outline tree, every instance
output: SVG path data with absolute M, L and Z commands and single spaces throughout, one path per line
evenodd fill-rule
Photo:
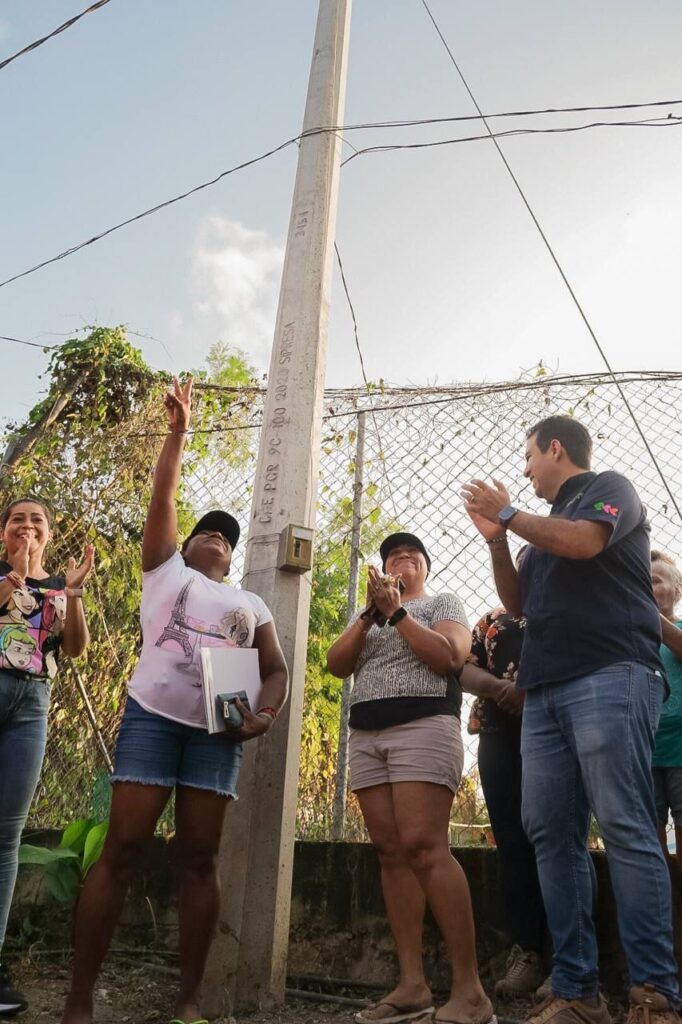
M 127 339 L 124 327 L 94 329 L 86 338 L 70 340 L 56 350 L 48 365 L 46 395 L 31 411 L 24 424 L 10 424 L 10 465 L 0 483 L 0 506 L 22 494 L 36 494 L 55 511 L 55 547 L 50 556 L 54 572 L 63 568 L 70 553 L 78 557 L 87 541 L 95 542 L 98 559 L 85 596 L 92 640 L 82 665 L 67 666 L 58 678 L 54 693 L 47 759 L 34 813 L 42 823 L 62 824 L 86 812 L 96 773 L 104 771 L 80 706 L 72 672 L 80 670 L 106 743 L 111 748 L 127 681 L 135 664 L 139 642 L 140 546 L 156 456 L 166 428 L 161 398 L 170 378 L 151 369 Z M 188 533 L 194 518 L 195 476 L 201 460 L 245 476 L 251 454 L 242 430 L 214 432 L 215 427 L 242 427 L 252 415 L 258 392 L 253 372 L 243 355 L 218 344 L 209 355 L 209 370 L 198 372 L 195 410 L 179 503 L 179 528 Z

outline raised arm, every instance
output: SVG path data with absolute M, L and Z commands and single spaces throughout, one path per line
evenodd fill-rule
M 165 563 L 174 553 L 177 547 L 177 517 L 175 499 L 180 480 L 182 456 L 191 414 L 192 381 L 190 377 L 183 388 L 175 377 L 172 391 L 168 392 L 164 400 L 169 432 L 165 439 L 155 468 L 152 495 L 144 527 L 142 554 L 142 568 L 146 573 Z
M 519 510 L 508 524 L 508 529 L 534 546 L 559 557 L 581 560 L 587 560 L 595 557 L 605 549 L 609 542 L 612 526 L 604 522 L 587 519 L 570 520 L 559 517 L 539 516 Z M 498 517 L 503 508 L 511 503 L 510 495 L 503 484 L 493 479 L 493 487 L 481 480 L 473 480 L 463 489 L 466 510 L 470 515 L 486 521 L 492 526 L 498 527 Z M 514 614 L 511 608 L 505 602 L 505 606 Z
M 83 592 L 83 585 L 94 564 L 94 548 L 93 544 L 88 544 L 85 549 L 84 556 L 80 566 L 76 566 L 76 560 L 70 556 L 65 578 L 66 612 L 62 643 L 62 650 L 65 655 L 72 657 L 78 657 L 83 654 L 90 640 L 90 635 L 85 617 L 82 598 Z
M 363 647 L 366 635 L 372 624 L 372 620 L 369 615 L 365 617 L 359 617 L 353 620 L 327 651 L 326 664 L 328 671 L 337 678 L 345 679 L 352 675 Z
M 491 522 L 475 511 L 470 502 L 466 500 L 465 507 L 468 515 L 489 546 L 492 567 L 497 593 L 502 604 L 512 616 L 520 617 L 522 613 L 522 598 L 519 574 L 513 561 L 506 539 L 506 530 L 497 523 Z

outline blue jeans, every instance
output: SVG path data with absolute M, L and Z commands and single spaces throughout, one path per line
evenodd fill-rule
M 605 845 L 618 913 L 619 930 L 632 985 L 649 982 L 678 1006 L 679 988 L 673 948 L 670 876 L 657 838 L 651 764 L 654 738 L 665 690 L 661 676 L 636 663 L 619 663 L 567 682 L 543 685 L 526 692 L 522 731 L 523 784 L 522 811 L 524 827 L 535 848 L 541 888 L 554 948 L 552 992 L 567 999 L 594 996 L 598 990 L 598 954 L 592 913 L 593 884 L 586 844 L 591 810 L 597 819 Z
M 50 691 L 50 683 L 44 680 L 21 680 L 0 670 L 0 950 L 3 944 L 16 879 L 18 851 L 22 832 L 40 775 L 45 748 Z

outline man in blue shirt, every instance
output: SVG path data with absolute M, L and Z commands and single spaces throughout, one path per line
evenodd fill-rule
M 658 1024 L 678 1024 L 679 988 L 673 951 L 670 879 L 657 837 L 651 765 L 654 736 L 666 690 L 659 654 L 660 619 L 651 584 L 649 528 L 644 507 L 630 482 L 617 472 L 591 473 L 592 443 L 587 429 L 570 416 L 554 416 L 537 423 L 527 433 L 526 472 L 537 496 L 552 504 L 549 517 L 530 514 L 512 505 L 505 486 L 474 480 L 464 488 L 465 508 L 490 547 L 496 584 L 501 601 L 511 614 L 528 618 L 517 685 L 526 692 L 522 733 L 524 827 L 535 848 L 541 887 L 554 947 L 551 996 L 531 1013 L 531 1024 L 609 1024 L 608 1008 L 598 989 L 598 956 L 592 912 L 594 894 L 586 843 L 591 811 L 597 818 L 606 849 L 617 906 L 620 932 L 631 979 L 629 1024 L 656 1018 Z M 518 573 L 505 540 L 510 530 L 530 545 Z

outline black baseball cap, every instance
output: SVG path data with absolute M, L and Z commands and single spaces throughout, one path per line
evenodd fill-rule
M 240 532 L 240 527 L 237 521 L 233 516 L 226 512 L 221 510 L 214 510 L 207 513 L 198 520 L 187 539 L 188 541 L 197 534 L 204 531 L 217 531 L 227 539 L 233 551 L 238 543 Z
M 398 532 L 392 534 L 385 538 L 380 547 L 380 554 L 382 561 L 382 568 L 385 572 L 386 561 L 389 554 L 392 550 L 402 545 L 409 545 L 418 549 L 424 556 L 427 565 L 427 569 L 430 573 L 431 567 L 431 559 L 421 540 L 413 534 L 406 532 Z

